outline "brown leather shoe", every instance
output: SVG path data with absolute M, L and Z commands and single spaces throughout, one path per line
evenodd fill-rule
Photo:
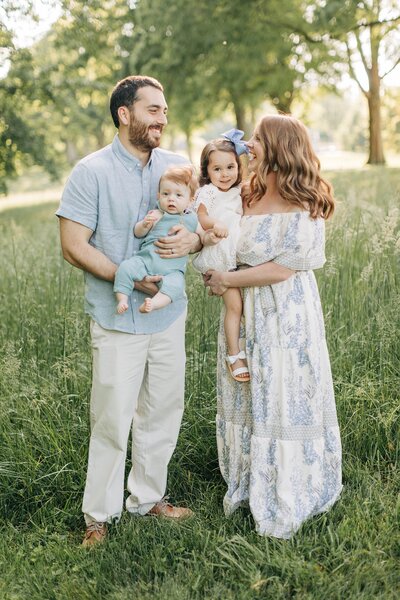
M 193 516 L 193 511 L 188 508 L 182 507 L 177 507 L 172 505 L 171 503 L 167 502 L 166 498 L 163 498 L 153 506 L 146 516 L 160 516 L 171 519 L 185 519 Z
M 84 538 L 82 544 L 83 547 L 91 547 L 101 543 L 105 540 L 107 533 L 107 527 L 106 523 L 98 522 L 91 522 L 87 527 Z

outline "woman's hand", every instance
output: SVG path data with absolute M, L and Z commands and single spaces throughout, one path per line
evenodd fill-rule
M 199 236 L 195 233 L 190 232 L 182 225 L 175 225 L 170 230 L 167 237 L 160 238 L 154 243 L 157 248 L 156 252 L 163 258 L 174 258 L 186 256 L 190 252 L 200 248 Z
M 227 291 L 228 287 L 227 283 L 225 279 L 227 273 L 213 270 L 209 270 L 203 275 L 203 279 L 205 286 L 210 288 L 210 295 L 216 295 L 221 296 Z

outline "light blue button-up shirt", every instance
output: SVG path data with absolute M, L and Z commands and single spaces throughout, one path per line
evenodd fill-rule
M 189 163 L 186 159 L 174 153 L 160 149 L 154 149 L 147 164 L 143 167 L 140 161 L 126 150 L 116 135 L 111 145 L 87 156 L 76 165 L 66 183 L 59 208 L 55 214 L 79 223 L 94 231 L 89 243 L 104 254 L 113 262 L 118 265 L 124 260 L 134 255 L 139 249 L 140 240 L 134 237 L 133 228 L 138 221 L 142 220 L 147 212 L 156 207 L 159 179 L 168 166 Z M 98 278 L 85 271 L 85 310 L 102 328 L 136 334 L 149 334 L 165 330 L 182 314 L 186 307 L 186 300 L 182 299 L 170 304 L 166 307 L 147 314 L 140 313 L 138 308 L 144 300 L 145 294 L 133 289 L 129 310 L 122 315 L 116 314 L 116 302 L 112 283 Z

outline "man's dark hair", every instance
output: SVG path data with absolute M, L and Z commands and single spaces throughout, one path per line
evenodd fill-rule
M 152 77 L 136 75 L 134 76 L 128 76 L 117 83 L 112 92 L 110 99 L 110 109 L 113 121 L 116 127 L 119 128 L 118 109 L 122 106 L 130 108 L 137 99 L 137 93 L 139 89 L 148 86 L 154 87 L 162 92 L 164 91 L 162 86 L 159 81 Z

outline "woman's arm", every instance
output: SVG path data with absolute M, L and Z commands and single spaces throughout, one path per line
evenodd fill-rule
M 236 271 L 222 272 L 211 270 L 204 275 L 204 280 L 206 287 L 210 287 L 212 294 L 221 295 L 229 288 L 254 287 L 276 284 L 288 279 L 296 272 L 271 261 L 252 267 Z

